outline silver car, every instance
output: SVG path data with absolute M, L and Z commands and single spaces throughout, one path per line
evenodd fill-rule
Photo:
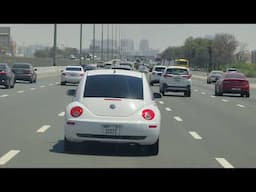
M 61 71 L 61 83 L 59 84 L 64 85 L 67 83 L 79 84 L 77 83 L 79 83 L 84 74 L 84 70 L 82 66 L 68 66 L 64 69 L 66 70 Z
M 191 95 L 191 87 L 192 83 L 191 80 L 192 74 L 191 74 L 189 69 L 185 67 L 177 66 L 168 66 L 164 71 L 160 79 L 160 93 L 164 96 L 166 92 L 184 92 L 184 96 L 190 97 Z

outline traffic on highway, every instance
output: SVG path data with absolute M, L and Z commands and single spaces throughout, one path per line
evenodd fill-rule
M 86 62 L 76 63 L 68 57 L 69 64 L 54 66 L 39 66 L 30 62 L 2 62 L 0 58 L 0 168 L 249 168 L 256 167 L 255 137 L 256 133 L 255 119 L 256 109 L 256 82 L 254 77 L 247 74 L 245 70 L 237 65 L 231 67 L 227 65 L 219 66 L 217 60 L 206 58 L 207 65 L 201 65 L 199 59 L 187 57 L 177 57 L 172 61 L 166 52 L 159 57 L 140 56 L 130 57 L 124 54 L 110 58 L 100 59 L 100 56 L 90 58 Z

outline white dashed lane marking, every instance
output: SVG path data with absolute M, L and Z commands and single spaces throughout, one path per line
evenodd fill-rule
M 171 111 L 173 110 L 168 107 L 164 108 L 167 110 L 165 111 Z
M 9 161 L 16 155 L 21 151 L 19 150 L 10 150 L 9 152 L 4 155 L 0 158 L 0 165 L 4 165 L 5 164 Z
M 35 90 L 37 88 L 30 88 L 30 90 Z
M 160 104 L 164 104 L 164 102 L 163 101 L 159 101 Z
M 214 158 L 225 168 L 235 168 L 224 158 Z
M 198 90 L 196 89 L 194 89 L 194 92 L 198 92 Z
M 21 91 L 17 91 L 17 93 L 24 93 L 24 90 L 19 90 Z
M 8 97 L 8 95 L 6 94 L 0 96 L 0 97 L 4 98 L 2 97 Z
M 212 98 L 215 98 L 217 96 L 211 95 Z
M 50 128 L 50 125 L 45 125 L 43 126 L 37 130 L 38 133 L 42 133 L 46 131 L 46 130 Z
M 43 88 L 46 86 L 44 85 L 39 86 L 42 88 Z
M 55 84 L 59 84 L 59 82 L 55 82 Z
M 228 102 L 228 100 L 224 99 L 221 100 L 224 102 Z
M 53 86 L 53 83 L 50 83 L 49 86 Z
M 245 106 L 240 104 L 235 105 L 242 108 L 245 108 Z
M 174 119 L 177 121 L 182 122 L 183 120 L 178 116 L 174 116 Z
M 205 92 L 201 92 L 202 96 L 203 95 L 207 94 Z
M 202 139 L 202 137 L 198 134 L 195 132 L 191 131 L 189 132 L 192 136 L 193 137 L 196 139 Z
M 64 116 L 65 114 L 65 112 L 62 112 L 57 115 L 59 116 Z

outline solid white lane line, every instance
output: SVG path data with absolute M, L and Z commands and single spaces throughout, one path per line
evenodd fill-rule
M 24 93 L 24 90 L 19 90 L 21 91 L 17 91 L 17 93 Z
M 9 152 L 4 155 L 0 158 L 0 165 L 4 165 L 5 164 L 10 160 L 21 151 L 19 150 L 10 150 Z
M 172 111 L 173 110 L 168 107 L 164 108 L 168 111 Z
M 215 98 L 217 96 L 211 95 L 212 98 Z
M 174 116 L 174 118 L 175 120 L 180 122 L 183 121 L 179 116 Z
M 44 85 L 39 86 L 42 88 L 43 88 L 46 86 Z
M 7 97 L 9 95 L 5 94 L 3 95 L 0 96 L 1 97 Z
M 202 137 L 195 132 L 191 131 L 189 133 L 196 139 L 202 139 Z
M 207 94 L 205 92 L 201 92 L 202 96 L 203 95 Z
M 164 102 L 163 101 L 159 101 L 160 104 L 164 104 Z
M 30 88 L 30 90 L 35 90 L 37 88 Z
M 221 100 L 224 102 L 228 102 L 228 100 L 224 99 Z
M 46 130 L 50 128 L 50 125 L 45 125 L 43 126 L 37 130 L 38 133 L 42 133 L 46 131 Z
M 224 158 L 214 158 L 225 168 L 235 168 Z
M 235 105 L 242 108 L 245 108 L 245 106 L 240 104 Z
M 64 116 L 65 114 L 65 112 L 62 112 L 57 115 L 59 116 Z
M 198 90 L 196 89 L 194 89 L 194 92 L 198 92 Z

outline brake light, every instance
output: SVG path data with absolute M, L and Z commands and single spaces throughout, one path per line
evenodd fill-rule
M 0 75 L 7 75 L 7 72 L 6 71 L 2 71 L 1 73 L 0 71 Z
M 191 74 L 189 75 L 182 75 L 183 78 L 189 79 L 193 76 Z
M 73 107 L 70 112 L 70 115 L 73 117 L 78 117 L 82 115 L 83 111 L 83 109 L 79 106 L 75 106 L 77 107 Z
M 164 78 L 171 77 L 173 76 L 169 74 L 165 74 L 164 76 L 163 74 Z
M 157 125 L 149 125 L 149 128 L 157 128 Z
M 150 109 L 146 109 L 142 111 L 142 117 L 147 120 L 151 120 L 154 119 L 155 115 L 154 111 Z

